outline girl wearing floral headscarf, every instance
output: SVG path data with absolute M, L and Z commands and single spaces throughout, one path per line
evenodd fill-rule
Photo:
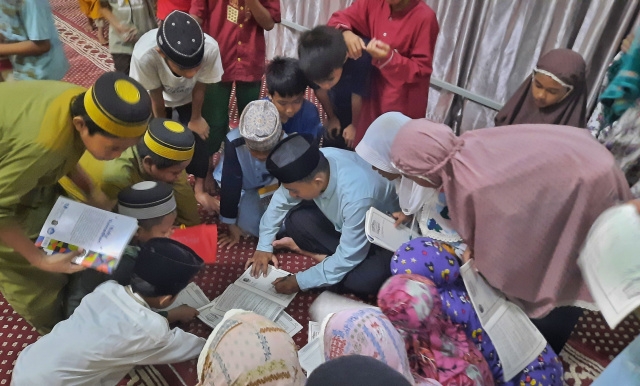
M 378 306 L 404 338 L 411 370 L 416 380 L 433 378 L 445 386 L 468 386 L 493 385 L 494 381 L 487 363 L 473 343 L 469 340 L 462 329 L 454 325 L 443 313 L 442 302 L 433 282 L 419 275 L 404 274 L 391 277 L 382 287 L 378 295 Z
M 390 321 L 377 308 L 358 308 L 345 310 L 326 316 L 322 324 L 320 335 L 323 341 L 321 345 L 325 361 L 349 355 L 362 355 L 375 358 L 402 374 L 409 381 L 414 384 L 403 340 Z
M 605 209 L 632 198 L 627 182 L 610 153 L 584 130 L 565 126 L 560 130 L 555 125 L 518 125 L 517 130 L 491 128 L 467 132 L 457 137 L 448 126 L 417 118 L 402 126 L 391 147 L 391 158 L 395 167 L 420 185 L 441 188 L 445 192 L 453 225 L 473 252 L 476 267 L 489 283 L 523 308 L 556 352 L 561 351 L 582 312 L 578 307 L 593 308 L 593 300 L 577 266 L 577 257 L 591 225 Z
M 522 371 L 511 379 L 505 381 L 500 359 L 490 337 L 485 333 L 479 318 L 472 304 L 460 273 L 460 266 L 452 246 L 427 237 L 410 240 L 401 246 L 393 257 L 391 263 L 392 274 L 414 274 L 423 276 L 432 281 L 440 294 L 443 312 L 454 324 L 461 327 L 486 359 L 492 372 L 496 385 L 513 386 L 520 386 L 522 382 L 529 385 L 534 380 L 538 385 L 553 386 L 562 386 L 563 371 L 562 365 L 557 355 L 549 345 L 541 352 L 539 356 Z
M 286 331 L 269 320 L 252 312 L 240 310 L 230 310 L 225 315 L 223 319 L 215 328 L 208 339 L 199 357 L 197 367 L 199 386 L 242 386 L 251 385 L 274 386 L 303 386 L 307 380 L 298 361 L 296 346 Z

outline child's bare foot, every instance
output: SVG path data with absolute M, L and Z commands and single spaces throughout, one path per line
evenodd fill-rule
M 104 37 L 104 28 L 102 27 L 98 27 L 97 32 L 97 37 L 98 41 L 101 45 L 105 45 L 109 43 L 107 38 Z
M 281 239 L 273 241 L 272 246 L 276 249 L 287 249 L 295 253 L 299 253 L 302 251 L 301 250 L 297 245 L 294 240 L 290 237 L 284 237 Z
M 93 22 L 90 18 L 87 18 L 84 25 L 84 30 L 88 33 L 92 33 L 94 29 Z

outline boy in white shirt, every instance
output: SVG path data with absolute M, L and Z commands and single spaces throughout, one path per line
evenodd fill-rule
M 136 365 L 174 363 L 197 357 L 204 345 L 205 340 L 178 328 L 170 329 L 168 320 L 150 308 L 166 308 L 173 303 L 177 295 L 199 271 L 204 265 L 203 260 L 189 248 L 175 241 L 165 238 L 153 238 L 145 244 L 137 257 L 130 286 L 123 286 L 112 280 L 103 283 L 92 293 L 86 296 L 70 318 L 57 324 L 51 332 L 26 348 L 18 357 L 13 373 L 12 385 L 18 386 L 45 385 L 115 385 Z
M 148 90 L 151 97 L 154 116 L 171 119 L 175 109 L 180 121 L 196 134 L 195 153 L 186 171 L 196 177 L 195 192 L 197 201 L 208 211 L 217 211 L 220 203 L 204 191 L 204 180 L 207 176 L 209 161 L 205 140 L 209 135 L 210 127 L 202 116 L 202 107 L 206 85 L 220 82 L 223 72 L 218 44 L 213 38 L 204 34 L 198 22 L 189 14 L 179 11 L 175 11 L 168 15 L 161 26 L 142 35 L 134 47 L 131 61 L 130 76 L 138 81 Z

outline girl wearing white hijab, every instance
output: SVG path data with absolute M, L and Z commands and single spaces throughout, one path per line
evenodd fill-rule
M 431 188 L 422 187 L 404 176 L 391 164 L 390 149 L 396 135 L 404 124 L 412 119 L 398 112 L 387 112 L 376 119 L 367 130 L 363 138 L 354 151 L 366 161 L 370 163 L 375 170 L 384 177 L 395 182 L 396 188 L 402 212 L 394 213 L 393 217 L 397 219 L 396 225 L 406 221 L 408 215 L 414 215 L 414 221 L 417 221 L 421 234 L 427 237 L 450 244 L 455 250 L 459 258 L 467 247 L 458 233 L 453 229 L 449 216 L 444 193 Z

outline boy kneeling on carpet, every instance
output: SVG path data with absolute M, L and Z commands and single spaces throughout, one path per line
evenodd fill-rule
M 163 364 L 184 361 L 198 356 L 206 340 L 177 328 L 170 329 L 167 320 L 150 308 L 168 308 L 174 301 L 176 296 L 203 267 L 204 261 L 189 248 L 175 241 L 164 238 L 155 238 L 148 241 L 141 249 L 136 260 L 130 285 L 123 286 L 111 280 L 102 284 L 92 293 L 86 296 L 70 318 L 57 324 L 50 333 L 25 349 L 19 356 L 14 369 L 12 383 L 17 386 L 26 385 L 91 385 L 116 384 L 136 365 Z
M 169 238 L 173 232 L 173 228 L 177 215 L 177 201 L 174 196 L 174 188 L 165 182 L 157 181 L 141 181 L 119 192 L 117 209 L 118 213 L 138 220 L 138 229 L 136 233 L 121 258 L 115 271 L 110 275 L 95 270 L 89 269 L 73 274 L 67 287 L 68 298 L 65 307 L 65 314 L 68 318 L 80 304 L 81 300 L 87 295 L 95 290 L 99 285 L 108 280 L 114 280 L 125 286 L 131 284 L 131 279 L 135 264 L 135 260 L 141 247 L 148 241 L 155 238 Z M 160 312 L 170 323 L 179 322 L 187 323 L 198 315 L 197 310 L 187 305 L 180 305 L 167 312 Z

